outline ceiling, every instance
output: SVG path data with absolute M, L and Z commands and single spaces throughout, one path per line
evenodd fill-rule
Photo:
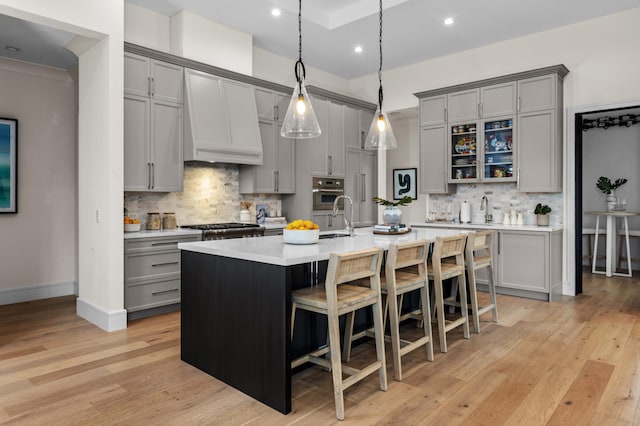
M 515 8 L 513 0 L 384 0 L 383 32 L 384 70 L 533 33 L 634 8 L 640 7 L 640 0 L 552 0 L 520 1 Z M 302 5 L 303 59 L 306 64 L 348 79 L 375 73 L 378 67 L 378 0 L 305 0 Z M 297 18 L 298 0 L 124 0 L 130 3 L 169 16 L 184 10 L 252 35 L 255 46 L 292 59 L 298 59 Z M 66 69 L 75 64 L 75 56 L 64 47 L 74 34 L 0 15 L 0 56 Z M 448 27 L 443 24 L 444 17 L 453 17 L 456 23 Z M 282 9 L 281 17 L 273 17 L 270 10 L 275 7 Z M 356 45 L 362 46 L 363 52 L 357 55 L 353 50 Z M 7 50 L 6 45 L 20 48 L 18 52 Z

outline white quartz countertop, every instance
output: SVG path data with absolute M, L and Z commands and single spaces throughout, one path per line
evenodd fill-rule
M 480 223 L 462 223 L 440 222 L 423 222 L 421 223 L 412 223 L 409 225 L 413 228 L 441 228 L 466 230 L 473 229 L 485 229 L 521 231 L 550 232 L 560 231 L 564 228 L 560 225 L 547 226 L 527 225 L 505 225 L 497 223 L 492 224 Z
M 185 236 L 190 235 L 201 235 L 202 231 L 193 229 L 178 228 L 171 230 L 166 230 L 150 231 L 144 230 L 137 232 L 124 232 L 124 239 L 144 238 L 163 237 Z
M 279 229 L 283 228 L 288 224 L 286 223 L 264 223 L 260 224 L 260 226 L 266 229 Z
M 249 238 L 178 243 L 178 248 L 183 250 L 246 260 L 283 266 L 287 266 L 329 259 L 330 253 L 339 253 L 367 249 L 373 247 L 380 247 L 386 249 L 389 243 L 412 241 L 420 239 L 434 240 L 438 236 L 457 235 L 460 231 L 455 230 L 427 228 L 417 228 L 408 233 L 399 235 L 385 235 L 373 234 L 373 228 L 357 228 L 353 237 L 342 237 L 326 239 L 320 239 L 317 243 L 306 245 L 294 245 L 284 243 L 282 235 L 254 238 Z M 320 234 L 334 233 L 331 231 Z

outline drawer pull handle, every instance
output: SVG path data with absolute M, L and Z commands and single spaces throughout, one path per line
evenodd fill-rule
M 152 295 L 157 295 L 167 293 L 171 293 L 179 291 L 178 287 L 173 289 L 165 290 L 162 291 L 152 292 Z
M 164 263 L 152 264 L 152 267 L 161 266 L 171 265 L 175 265 L 179 263 L 180 262 L 177 261 L 173 262 L 168 262 Z
M 172 241 L 174 242 L 168 242 L 152 243 L 151 246 L 158 246 L 173 245 L 177 244 L 177 241 Z

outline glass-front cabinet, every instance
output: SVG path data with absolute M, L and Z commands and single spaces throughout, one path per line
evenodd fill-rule
M 449 183 L 481 182 L 515 182 L 517 170 L 515 164 L 514 117 L 500 117 L 473 122 L 449 124 L 450 142 L 450 172 Z

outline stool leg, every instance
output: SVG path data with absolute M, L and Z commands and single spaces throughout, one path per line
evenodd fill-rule
M 453 299 L 453 302 L 456 302 L 456 298 L 458 291 L 458 283 L 459 282 L 455 281 L 451 283 L 451 288 L 450 295 L 449 297 Z M 454 312 L 455 314 L 455 305 L 449 305 L 449 313 L 453 314 Z
M 474 327 L 475 333 L 480 334 L 480 324 L 478 312 L 477 287 L 476 289 L 476 277 L 475 270 L 471 269 L 468 273 L 469 291 L 469 295 L 471 303 L 472 316 Z
M 353 330 L 354 324 L 355 312 L 350 312 L 345 315 L 345 328 L 343 344 L 342 353 L 342 362 L 348 362 L 350 361 L 352 342 Z
M 380 363 L 379 374 L 380 389 L 386 392 L 387 388 L 386 363 L 385 361 L 384 332 L 382 326 L 382 312 L 381 299 L 377 299 L 379 301 L 372 305 L 375 338 L 377 359 Z
M 398 381 L 402 381 L 402 373 L 400 349 L 399 322 L 399 314 L 398 297 L 393 289 L 389 289 L 387 300 L 392 347 L 394 372 L 394 379 Z
M 432 330 L 429 318 L 431 317 L 430 306 L 429 284 L 427 279 L 424 287 L 420 289 L 421 300 L 423 308 L 422 309 L 422 319 L 423 317 L 422 326 L 424 329 L 425 334 L 428 338 L 427 347 L 427 358 L 430 362 L 434 360 L 433 342 Z
M 465 339 L 470 339 L 470 331 L 468 313 L 467 294 L 466 289 L 464 269 L 463 273 L 459 276 L 457 278 L 459 286 L 460 292 L 461 305 L 462 315 L 464 319 L 463 328 L 463 334 Z
M 628 276 L 631 277 L 632 275 L 631 257 L 630 252 L 630 246 L 628 226 L 628 221 L 626 215 L 624 218 L 625 234 L 626 248 L 627 256 Z
M 440 348 L 441 352 L 446 353 L 447 351 L 447 347 L 445 327 L 445 309 L 443 295 L 443 291 L 442 282 L 437 282 L 434 280 L 435 297 L 435 301 L 434 314 L 436 315 L 438 327 L 440 343 Z
M 598 242 L 599 228 L 599 224 L 600 216 L 597 216 L 596 222 L 596 226 L 594 240 L 594 245 L 592 263 L 592 273 L 596 273 L 596 264 L 598 249 Z
M 490 296 L 491 303 L 493 304 L 492 313 L 493 317 L 493 321 L 497 323 L 498 321 L 497 300 L 495 286 L 495 282 L 493 278 L 493 268 L 491 264 L 487 267 L 488 275 L 488 280 Z
M 340 352 L 340 336 L 338 316 L 330 313 L 328 315 L 328 324 L 331 365 L 334 391 L 334 396 L 336 411 L 336 416 L 338 420 L 344 420 L 343 378 L 342 380 L 342 368 Z
M 293 340 L 294 327 L 295 321 L 296 308 L 296 304 L 294 301 L 292 304 L 291 324 L 291 340 Z

